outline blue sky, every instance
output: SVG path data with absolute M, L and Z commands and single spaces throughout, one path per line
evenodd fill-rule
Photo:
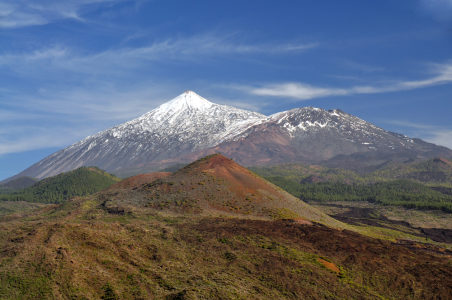
M 85 137 L 139 116 L 187 90 L 192 90 L 211 101 L 269 114 L 297 107 L 312 106 L 326 109 L 339 108 L 385 129 L 423 139 L 452 148 L 452 0 L 378 0 L 255 1 L 89 0 L 0 0 L 0 180 L 16 174 L 44 157 Z

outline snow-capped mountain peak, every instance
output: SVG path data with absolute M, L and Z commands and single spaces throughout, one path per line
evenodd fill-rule
M 188 109 L 191 110 L 205 110 L 211 108 L 214 104 L 192 91 L 187 91 L 182 94 L 178 96 L 170 101 L 163 104 L 154 110 L 155 114 L 165 114 L 169 112 L 174 112 Z
M 91 136 L 51 155 L 36 164 L 38 170 L 34 176 L 40 178 L 57 174 L 62 171 L 67 171 L 83 165 L 98 165 L 109 171 L 132 164 L 138 164 L 158 160 L 163 160 L 211 147 L 225 141 L 236 139 L 249 128 L 265 121 L 266 116 L 258 113 L 244 110 L 225 105 L 221 105 L 210 102 L 192 91 L 187 91 L 182 94 L 139 117 Z
M 290 162 L 307 158 L 318 161 L 329 159 L 339 154 L 346 155 L 369 152 L 385 155 L 393 153 L 405 153 L 409 156 L 434 155 L 428 153 L 445 153 L 448 158 L 450 150 L 414 140 L 408 137 L 387 131 L 363 120 L 337 109 L 327 111 L 322 109 L 313 107 L 297 108 L 267 116 L 254 112 L 223 105 L 212 103 L 191 91 L 187 91 L 182 94 L 137 118 L 88 137 L 47 157 L 16 176 L 29 176 L 41 178 L 72 170 L 81 166 L 97 166 L 112 173 L 133 166 L 142 166 L 151 162 L 170 163 L 171 159 L 215 148 L 243 158 L 250 153 L 251 160 L 260 163 Z

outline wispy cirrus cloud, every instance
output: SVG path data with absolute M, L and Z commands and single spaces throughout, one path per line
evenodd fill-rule
M 408 81 L 401 81 L 386 85 L 378 86 L 357 86 L 346 88 L 319 87 L 304 83 L 293 82 L 278 84 L 270 84 L 259 87 L 245 86 L 239 86 L 238 88 L 246 91 L 251 94 L 262 96 L 281 97 L 285 97 L 294 98 L 298 100 L 307 100 L 317 98 L 332 96 L 342 96 L 358 94 L 369 94 L 391 92 L 403 91 L 450 83 L 452 82 L 452 62 L 448 62 L 444 64 L 436 64 L 432 65 L 434 76 L 422 80 Z
M 81 21 L 84 21 L 81 11 L 85 12 L 95 8 L 99 5 L 115 3 L 116 2 L 133 1 L 135 0 L 73 0 L 69 1 L 47 0 L 36 1 L 26 0 L 0 0 L 0 28 L 15 28 L 40 25 L 48 24 L 57 20 L 66 19 L 73 19 Z
M 437 126 L 429 124 L 415 123 L 411 121 L 403 120 L 381 120 L 382 123 L 394 125 L 401 129 L 399 131 L 405 132 L 409 135 L 419 137 L 429 142 L 447 147 L 452 150 L 452 129 L 441 126 Z
M 452 1 L 450 0 L 420 0 L 419 3 L 420 8 L 423 12 L 428 14 L 430 15 L 441 22 L 448 22 L 452 21 Z
M 78 134 L 74 135 L 75 133 L 73 129 L 69 128 L 61 128 L 57 131 L 43 131 L 42 128 L 30 127 L 33 134 L 25 135 L 21 132 L 23 128 L 17 130 L 11 129 L 10 134 L 14 133 L 21 136 L 18 138 L 12 139 L 2 138 L 0 141 L 0 155 L 27 151 L 32 150 L 54 147 L 61 147 L 66 146 L 74 142 L 74 138 L 82 138 L 88 135 L 88 131 L 78 130 Z
M 43 69 L 53 72 L 64 71 L 71 71 L 77 73 L 120 75 L 125 71 L 130 72 L 148 67 L 145 63 L 176 61 L 184 61 L 197 62 L 199 58 L 239 54 L 243 55 L 254 54 L 280 54 L 297 53 L 318 47 L 319 43 L 313 43 L 249 44 L 237 41 L 233 35 L 219 37 L 214 34 L 206 34 L 187 38 L 171 39 L 155 42 L 147 46 L 137 47 L 124 47 L 117 49 L 111 49 L 96 53 L 81 53 L 73 49 L 59 45 L 23 53 L 7 53 L 0 56 L 0 66 L 7 67 L 14 72 L 28 77 L 37 71 L 41 77 Z
M 6 101 L 8 107 L 0 110 L 0 155 L 5 154 L 52 147 L 64 147 L 95 133 L 137 117 L 145 113 L 168 100 L 167 90 L 178 90 L 167 86 L 150 84 L 141 86 L 136 86 L 129 90 L 119 90 L 112 85 L 105 85 L 98 89 L 71 88 L 66 90 L 57 88 L 40 91 L 39 95 L 21 96 L 13 96 Z M 3 101 L 0 101 L 0 105 L 5 106 Z
M 146 46 L 136 47 L 122 47 L 95 53 L 88 53 L 61 45 L 20 53 L 7 53 L 0 56 L 0 67 L 3 71 L 0 78 L 6 78 L 10 76 L 19 77 L 27 84 L 27 90 L 23 90 L 21 85 L 15 87 L 5 86 L 0 82 L 0 92 L 8 97 L 0 97 L 0 104 L 11 109 L 0 111 L 0 127 L 4 124 L 17 130 L 25 129 L 19 134 L 8 135 L 0 132 L 0 144 L 3 148 L 0 153 L 17 152 L 45 147 L 45 141 L 51 138 L 43 130 L 50 127 L 49 123 L 62 124 L 52 129 L 57 140 L 48 144 L 57 147 L 67 145 L 89 135 L 139 116 L 175 96 L 171 91 L 185 91 L 185 84 L 176 85 L 168 81 L 162 82 L 156 73 L 143 79 L 143 74 L 156 65 L 186 62 L 190 64 L 205 63 L 210 58 L 215 62 L 218 57 L 233 57 L 259 54 L 266 55 L 298 53 L 317 47 L 317 43 L 281 43 L 255 44 L 243 42 L 235 35 L 222 35 L 210 33 L 191 37 L 157 41 Z M 23 122 L 25 115 L 27 120 L 35 120 L 36 132 L 26 130 L 27 122 Z M 222 103 L 250 108 L 255 107 L 248 103 L 226 101 Z M 38 135 L 42 137 L 42 142 L 30 143 L 25 142 L 34 140 Z
M 388 124 L 396 125 L 398 126 L 410 128 L 417 129 L 427 130 L 438 129 L 438 127 L 433 125 L 424 124 L 416 123 L 404 120 L 384 120 L 381 122 Z
M 435 144 L 444 146 L 450 149 L 452 149 L 452 130 L 448 130 L 444 129 L 445 130 L 434 131 L 436 132 L 431 132 L 428 134 L 430 135 L 425 138 L 427 141 Z

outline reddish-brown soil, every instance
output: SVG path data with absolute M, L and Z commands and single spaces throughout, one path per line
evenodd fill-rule
M 105 219 L 87 220 L 83 218 L 73 222 L 65 218 L 61 219 L 0 223 L 0 299 L 313 299 L 452 299 L 452 266 L 450 258 L 421 249 L 370 238 L 345 230 L 338 230 L 316 224 L 304 225 L 286 220 L 271 221 L 223 218 L 188 219 L 154 218 L 150 215 L 132 216 L 128 218 L 116 218 L 114 222 L 109 221 L 110 215 L 104 215 Z
M 295 264 L 285 261 L 283 257 L 276 254 L 285 252 L 278 245 L 295 248 L 301 251 L 314 254 L 316 260 L 342 277 L 348 279 L 342 282 L 326 276 L 317 280 L 324 282 L 327 289 L 337 290 L 338 286 L 346 282 L 351 282 L 358 290 L 366 286 L 384 298 L 395 299 L 452 299 L 452 262 L 447 255 L 435 255 L 441 252 L 428 252 L 421 247 L 417 248 L 376 239 L 369 238 L 347 230 L 338 230 L 323 226 L 316 225 L 312 226 L 298 224 L 283 220 L 268 222 L 256 220 L 226 219 L 211 220 L 207 219 L 197 225 L 177 226 L 181 232 L 192 232 L 190 242 L 196 244 L 194 236 L 198 233 L 204 241 L 213 238 L 231 242 L 235 238 L 259 236 L 274 240 L 272 246 L 262 246 L 273 251 L 276 255 L 272 258 L 263 255 L 263 260 L 267 265 L 266 271 L 279 277 L 278 281 L 292 288 L 295 294 L 306 295 L 303 291 L 298 290 L 292 274 L 282 272 L 286 267 L 297 268 Z M 352 296 L 349 291 L 342 294 L 343 299 L 380 299 L 376 296 Z M 245 250 L 243 244 L 231 243 L 232 247 L 237 254 Z M 256 275 L 260 267 L 255 267 L 251 272 Z
M 136 191 L 141 194 L 146 206 L 158 209 L 165 209 L 178 212 L 204 212 L 208 214 L 217 213 L 222 213 L 278 219 L 289 219 L 300 218 L 318 221 L 322 219 L 327 223 L 332 220 L 331 226 L 335 226 L 339 223 L 331 218 L 278 188 L 223 155 L 215 154 L 199 160 L 166 177 L 141 187 Z
M 452 162 L 444 158 L 440 157 L 439 157 L 436 159 L 452 167 Z
M 313 223 L 303 218 L 295 218 L 293 219 L 288 219 L 288 221 L 300 224 L 313 225 Z
M 215 155 L 203 163 L 184 171 L 191 175 L 198 174 L 202 172 L 215 178 L 225 180 L 230 185 L 229 190 L 235 193 L 239 197 L 246 198 L 248 194 L 254 194 L 258 192 L 258 190 L 265 190 L 275 194 L 276 189 L 270 186 L 259 178 L 255 176 L 247 169 L 234 162 L 234 161 L 221 155 Z M 263 198 L 261 196 L 257 198 Z
M 340 271 L 338 267 L 333 263 L 325 260 L 321 258 L 317 258 L 316 260 L 321 263 L 328 269 L 336 273 L 340 273 Z

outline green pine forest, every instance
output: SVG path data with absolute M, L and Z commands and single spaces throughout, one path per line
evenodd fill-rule
M 418 209 L 434 209 L 452 213 L 452 196 L 433 189 L 433 187 L 441 187 L 452 192 L 452 166 L 449 161 L 442 159 L 432 159 L 425 162 L 413 164 L 396 164 L 369 174 L 360 174 L 350 171 L 338 169 L 331 169 L 319 166 L 308 166 L 297 164 L 288 164 L 270 167 L 253 167 L 249 169 L 295 196 L 301 199 L 321 202 L 342 201 L 367 201 L 384 205 L 392 205 Z
M 82 167 L 75 170 L 44 179 L 27 188 L 7 194 L 0 194 L 0 201 L 22 201 L 40 203 L 49 203 L 58 204 L 64 202 L 73 197 L 89 195 L 95 193 L 108 187 L 114 183 L 120 180 L 113 175 L 105 172 L 96 167 Z

